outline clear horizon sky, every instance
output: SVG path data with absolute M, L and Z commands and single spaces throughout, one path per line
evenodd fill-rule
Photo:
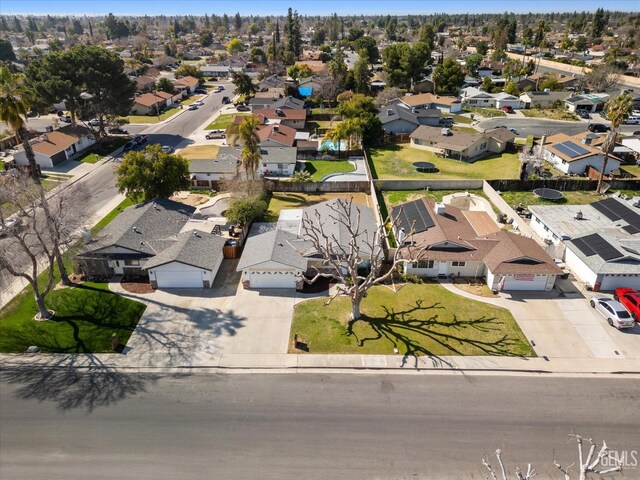
M 173 15 L 234 14 L 239 11 L 241 15 L 285 15 L 289 6 L 304 15 L 328 15 L 335 12 L 341 15 L 380 14 L 484 13 L 498 13 L 507 11 L 518 13 L 532 12 L 536 13 L 578 11 L 593 11 L 600 7 L 612 10 L 636 12 L 640 10 L 640 3 L 636 0 L 616 0 L 608 3 L 597 0 L 522 0 L 518 1 L 496 0 L 489 1 L 485 0 L 404 0 L 400 1 L 378 0 L 237 0 L 228 2 L 205 0 L 188 0 L 184 1 L 164 0 L 2 0 L 0 4 L 0 14 L 5 15 L 12 14 L 105 15 L 111 12 L 117 15 Z

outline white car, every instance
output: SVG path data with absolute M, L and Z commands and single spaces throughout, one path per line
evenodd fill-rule
M 619 329 L 626 328 L 633 328 L 635 323 L 630 314 L 622 304 L 608 297 L 594 297 L 590 301 L 590 305 L 604 317 L 610 325 Z
M 194 104 L 192 104 L 188 106 L 188 110 L 196 110 L 198 109 L 198 105 Z
M 223 91 L 225 87 L 219 86 L 217 87 L 212 91 L 215 93 L 219 93 Z
M 193 102 L 193 105 L 195 105 L 199 107 L 204 105 L 204 102 L 200 100 L 196 100 L 198 101 Z
M 173 152 L 173 147 L 165 145 L 161 147 L 161 151 L 168 154 Z

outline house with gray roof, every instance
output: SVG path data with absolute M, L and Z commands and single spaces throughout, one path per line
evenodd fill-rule
M 492 153 L 502 153 L 514 142 L 516 135 L 506 128 L 497 128 L 483 132 L 474 133 L 453 131 L 447 128 L 439 128 L 421 125 L 410 136 L 410 145 L 415 148 L 431 151 L 446 158 L 453 158 L 468 161 L 476 160 Z
M 252 110 L 260 110 L 265 109 L 274 110 L 279 108 L 282 109 L 305 109 L 305 101 L 291 96 L 289 96 L 282 98 L 253 98 L 248 102 Z
M 223 259 L 223 247 L 228 240 L 218 235 L 197 230 L 193 230 L 179 233 L 172 244 L 147 261 L 143 268 L 148 274 L 150 282 L 153 288 L 211 288 L 212 285 Z
M 242 272 L 243 284 L 244 288 L 301 288 L 303 284 L 303 275 L 308 272 L 312 274 L 317 270 L 326 270 L 326 266 L 306 236 L 303 224 L 304 217 L 322 225 L 325 233 L 331 240 L 348 250 L 351 237 L 343 222 L 336 222 L 332 217 L 336 216 L 336 202 L 345 200 L 330 200 L 301 209 L 282 209 L 278 222 L 274 224 L 254 224 L 243 251 L 237 270 Z M 361 234 L 355 239 L 363 258 L 363 265 L 369 264 L 367 257 L 372 254 L 370 246 L 377 224 L 373 210 L 367 206 L 353 203 L 350 215 L 350 222 L 354 224 L 359 221 Z
M 567 91 L 545 91 L 539 92 L 531 91 L 522 93 L 519 97 L 524 104 L 524 108 L 550 108 L 554 106 L 554 104 L 558 103 L 562 105 L 564 101 L 572 95 L 572 93 Z
M 394 135 L 411 133 L 421 125 L 438 126 L 440 121 L 441 113 L 437 108 L 430 108 L 408 107 L 403 103 L 397 102 L 382 108 L 378 116 L 386 133 Z
M 238 173 L 238 167 L 240 163 L 240 149 L 235 147 L 220 147 L 217 156 L 214 158 L 191 159 L 189 163 L 189 169 L 192 185 L 196 188 L 214 188 L 220 180 L 234 178 Z
M 87 242 L 84 249 L 74 257 L 84 275 L 90 278 L 149 275 L 157 288 L 177 288 L 181 287 L 202 288 L 206 285 L 210 286 L 217 271 L 216 263 L 224 245 L 224 239 L 203 232 L 184 234 L 182 230 L 191 218 L 196 208 L 164 198 L 157 198 L 127 208 L 102 230 L 96 238 Z M 171 275 L 165 274 L 155 277 L 155 270 L 148 270 L 152 267 L 161 267 L 165 273 L 174 268 Z M 197 270 L 199 283 L 194 281 Z
M 260 162 L 259 173 L 264 176 L 291 176 L 295 170 L 297 159 L 297 147 L 262 147 L 260 150 L 261 157 Z

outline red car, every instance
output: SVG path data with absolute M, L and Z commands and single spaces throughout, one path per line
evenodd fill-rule
M 504 106 L 500 109 L 503 111 L 507 113 L 514 113 L 514 111 L 512 107 L 510 106 Z
M 640 322 L 640 293 L 636 290 L 628 288 L 617 288 L 614 293 L 614 299 L 620 303 L 628 310 L 635 321 Z

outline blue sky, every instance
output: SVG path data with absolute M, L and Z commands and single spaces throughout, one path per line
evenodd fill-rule
M 510 11 L 519 12 L 539 12 L 584 10 L 592 11 L 601 6 L 611 10 L 632 11 L 640 11 L 640 3 L 636 0 L 619 0 L 608 2 L 589 0 L 516 0 L 406 0 L 402 1 L 384 0 L 237 0 L 230 1 L 194 0 L 179 1 L 170 0 L 1 0 L 0 14 L 34 14 L 103 15 L 108 13 L 138 15 L 176 15 L 214 13 L 218 14 L 239 12 L 244 15 L 285 14 L 289 6 L 306 15 L 326 15 L 335 12 L 339 14 L 374 14 L 378 13 L 391 14 L 424 14 L 445 12 L 450 13 L 486 13 Z

